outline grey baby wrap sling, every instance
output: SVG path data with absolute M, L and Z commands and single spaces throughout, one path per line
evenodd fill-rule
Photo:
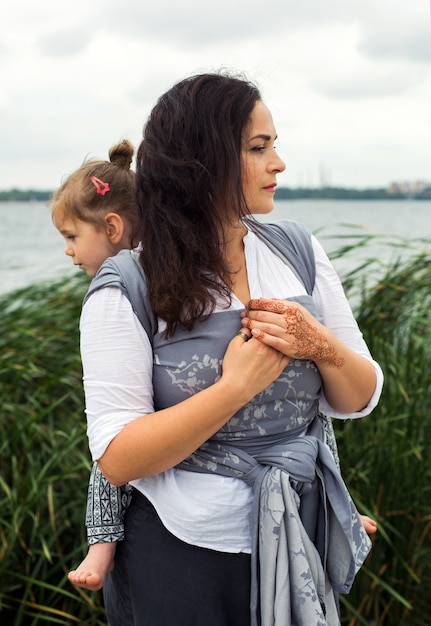
M 339 623 L 336 606 L 336 593 L 347 593 L 370 548 L 370 543 L 332 455 L 325 442 L 325 425 L 330 441 L 334 442 L 331 422 L 317 413 L 321 382 L 317 369 L 311 361 L 292 360 L 283 376 L 238 413 L 214 436 L 177 467 L 191 471 L 214 473 L 241 478 L 254 488 L 253 527 L 251 625 L 334 626 Z M 129 299 L 135 312 L 150 338 L 159 367 L 154 367 L 155 409 L 175 404 L 189 393 L 190 380 L 195 381 L 194 393 L 205 383 L 206 369 L 219 368 L 227 344 L 239 326 L 238 311 L 228 311 L 212 315 L 192 332 L 180 330 L 167 340 L 157 333 L 157 325 L 149 305 L 144 276 L 129 251 L 122 251 L 104 264 L 90 286 L 86 299 L 97 289 L 108 286 L 119 287 Z M 314 256 L 309 232 L 300 224 L 286 220 L 273 224 L 253 223 L 252 228 L 279 257 L 291 268 L 304 284 L 308 295 L 288 299 L 298 301 L 318 318 L 311 296 L 315 277 Z M 95 463 L 90 486 L 94 501 L 88 508 L 87 525 L 96 529 L 101 514 L 92 517 L 91 509 L 97 501 L 97 492 L 108 493 L 109 487 Z M 213 342 L 220 338 L 220 315 L 222 315 L 226 342 L 214 353 Z M 112 521 L 113 528 L 122 529 L 119 517 Z M 287 402 L 283 401 L 287 386 L 290 394 Z M 114 487 L 118 499 L 120 492 Z

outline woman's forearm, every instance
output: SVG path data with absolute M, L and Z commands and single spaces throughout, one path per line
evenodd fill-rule
M 217 431 L 243 406 L 275 380 L 287 365 L 289 358 L 277 351 L 255 340 L 245 342 L 243 338 L 237 336 L 230 343 L 223 361 L 223 374 L 218 382 L 172 407 L 142 416 L 128 423 L 114 438 L 98 461 L 101 469 L 106 478 L 115 485 L 120 485 L 131 480 L 159 473 L 174 466 L 186 458 Z
M 327 401 L 336 412 L 348 414 L 358 412 L 366 407 L 376 388 L 377 380 L 376 371 L 372 362 L 346 345 L 328 328 L 322 324 L 306 309 L 298 303 L 275 299 L 258 299 L 250 302 L 248 312 L 243 314 L 242 322 L 258 340 L 282 352 L 291 358 L 313 360 L 322 376 L 324 393 Z
M 111 443 L 99 461 L 99 465 L 103 473 L 111 483 L 119 485 L 131 480 L 159 473 L 176 465 L 187 457 L 226 423 L 248 400 L 242 399 L 238 393 L 234 393 L 226 387 L 225 382 L 220 382 L 175 406 L 140 417 L 127 424 Z
M 322 377 L 324 394 L 327 401 L 337 412 L 346 414 L 358 412 L 365 408 L 369 402 L 375 390 L 377 381 L 376 373 L 373 363 L 368 359 L 354 352 L 333 336 L 327 341 L 333 350 L 333 358 L 314 359 Z

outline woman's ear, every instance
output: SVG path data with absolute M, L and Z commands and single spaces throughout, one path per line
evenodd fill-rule
M 123 236 L 124 232 L 124 222 L 121 216 L 114 212 L 108 212 L 104 217 L 106 232 L 108 237 L 113 244 L 118 244 L 121 240 Z

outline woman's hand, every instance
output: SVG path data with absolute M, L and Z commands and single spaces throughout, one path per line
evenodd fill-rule
M 340 368 L 343 364 L 343 358 L 338 354 L 330 332 L 321 324 L 299 303 L 285 300 L 261 298 L 249 301 L 246 311 L 242 313 L 242 324 L 251 331 L 253 337 L 292 358 L 312 360 L 318 364 Z
M 222 365 L 223 371 L 221 381 L 229 381 L 229 386 L 236 387 L 236 393 L 242 394 L 245 404 L 254 396 L 262 391 L 278 378 L 290 360 L 288 356 L 276 349 L 252 337 L 248 329 L 243 329 L 231 340 L 224 356 Z
M 355 352 L 337 338 L 331 331 L 321 324 L 299 303 L 285 300 L 261 298 L 249 301 L 245 311 L 241 314 L 243 327 L 249 330 L 254 339 L 277 350 L 290 358 L 311 360 L 316 364 L 322 378 L 324 395 L 332 408 L 339 413 L 349 414 L 361 411 L 368 404 L 376 386 L 376 372 L 370 360 Z

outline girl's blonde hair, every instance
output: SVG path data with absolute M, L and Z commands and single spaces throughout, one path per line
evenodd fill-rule
M 138 219 L 135 201 L 135 173 L 130 168 L 134 152 L 134 148 L 130 141 L 124 139 L 109 150 L 109 161 L 97 160 L 88 160 L 72 173 L 53 194 L 50 203 L 52 217 L 54 224 L 58 227 L 65 218 L 78 219 L 92 224 L 96 227 L 102 227 L 105 214 L 111 211 L 117 213 L 131 225 L 133 241 L 136 235 Z

